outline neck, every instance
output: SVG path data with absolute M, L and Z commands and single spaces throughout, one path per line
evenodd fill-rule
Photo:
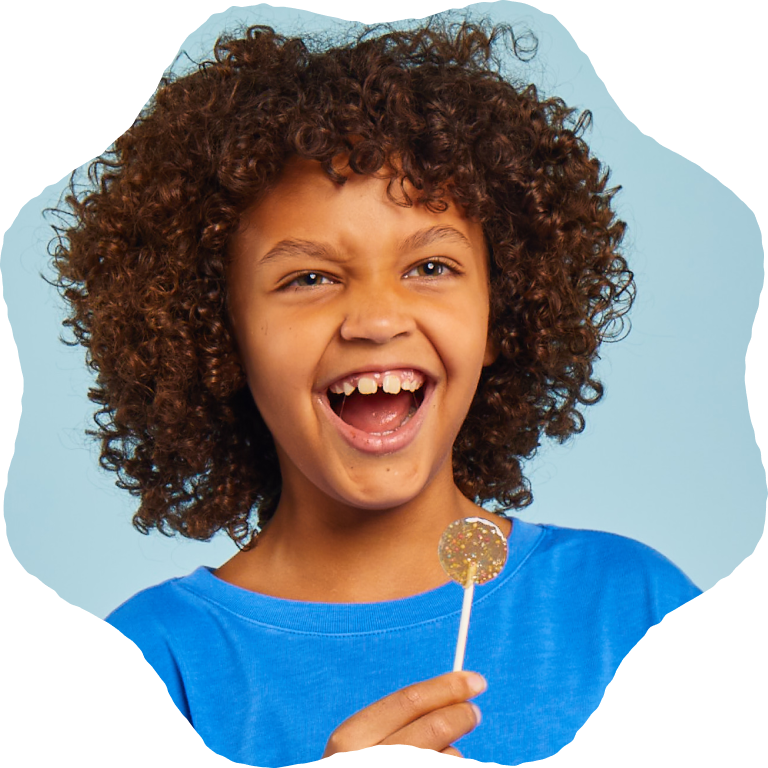
M 310 499 L 284 491 L 279 507 L 252 549 L 237 555 L 216 572 L 218 577 L 247 589 L 281 598 L 317 602 L 375 602 L 402 598 L 436 588 L 448 580 L 437 559 L 437 546 L 443 530 L 455 519 L 475 515 L 492 519 L 497 517 L 477 507 L 461 494 L 450 475 L 448 479 L 438 477 L 416 498 L 400 506 L 383 510 L 357 509 L 316 494 Z

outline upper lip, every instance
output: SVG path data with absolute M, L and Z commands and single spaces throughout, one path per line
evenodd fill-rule
M 429 372 L 420 366 L 403 363 L 393 363 L 395 364 L 381 365 L 379 364 L 366 366 L 364 365 L 353 368 L 345 372 L 339 373 L 323 380 L 318 387 L 318 391 L 322 393 L 326 393 L 330 386 L 338 381 L 349 377 L 371 373 L 384 374 L 391 371 L 408 370 L 412 370 L 421 374 L 425 379 L 425 384 L 434 381 L 435 377 Z

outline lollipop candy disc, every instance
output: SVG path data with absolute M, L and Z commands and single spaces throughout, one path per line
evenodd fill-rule
M 438 549 L 438 554 L 441 565 L 450 578 L 466 588 L 470 571 L 474 569 L 474 577 L 470 580 L 478 584 L 483 584 L 498 576 L 504 566 L 507 556 L 507 539 L 497 525 L 483 518 L 469 517 L 451 523 L 442 534 Z

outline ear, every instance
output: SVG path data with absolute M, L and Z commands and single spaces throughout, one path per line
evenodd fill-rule
M 496 361 L 500 353 L 500 347 L 489 335 L 487 338 L 483 362 L 483 367 L 489 366 Z

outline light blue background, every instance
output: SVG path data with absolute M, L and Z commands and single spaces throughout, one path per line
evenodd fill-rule
M 631 229 L 625 246 L 640 289 L 629 338 L 604 348 L 599 371 L 608 388 L 603 402 L 587 411 L 587 431 L 565 446 L 545 446 L 526 469 L 533 485 L 535 504 L 520 513 L 524 519 L 613 531 L 644 541 L 670 557 L 704 589 L 726 575 L 752 551 L 764 528 L 765 478 L 748 414 L 744 381 L 744 358 L 763 278 L 760 234 L 753 215 L 732 193 L 699 168 L 644 136 L 624 118 L 581 52 L 555 18 L 514 2 L 472 5 L 472 11 L 530 27 L 540 39 L 539 56 L 516 72 L 572 105 L 593 110 L 594 125 L 588 139 L 596 154 L 612 168 L 613 181 L 624 186 L 617 205 Z M 218 565 L 235 551 L 225 536 L 206 544 L 137 534 L 129 524 L 136 501 L 113 486 L 114 478 L 97 468 L 97 451 L 83 434 L 93 410 L 85 395 L 90 381 L 80 351 L 57 342 L 63 312 L 57 294 L 38 277 L 47 267 L 46 247 L 51 233 L 40 211 L 56 203 L 65 184 L 62 179 L 26 205 L 5 237 L 1 262 L 6 300 L 24 376 L 23 412 L 5 499 L 7 534 L 15 554 L 25 568 L 71 602 L 101 616 L 141 588 L 205 564 Z M 207 54 L 220 30 L 238 23 L 270 23 L 282 31 L 311 31 L 339 23 L 311 13 L 262 6 L 215 15 L 182 46 L 194 59 Z

